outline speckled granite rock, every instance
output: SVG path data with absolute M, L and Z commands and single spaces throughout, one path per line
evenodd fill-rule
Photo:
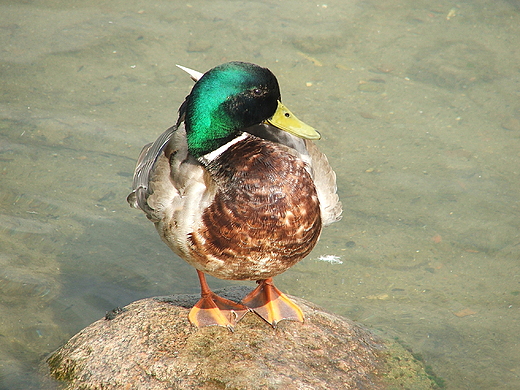
M 251 312 L 237 325 L 234 332 L 219 327 L 195 328 L 186 320 L 189 309 L 199 298 L 195 295 L 176 295 L 137 301 L 84 329 L 48 358 L 51 376 L 66 383 L 66 389 L 285 389 L 434 389 L 432 382 L 419 363 L 399 345 L 385 342 L 353 322 L 326 312 L 303 300 L 291 296 L 305 312 L 305 324 L 283 321 L 275 330 Z M 237 301 L 249 291 L 245 288 L 237 287 L 217 291 L 221 295 Z

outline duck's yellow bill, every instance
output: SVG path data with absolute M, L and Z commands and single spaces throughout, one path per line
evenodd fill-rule
M 321 138 L 321 136 L 315 129 L 296 118 L 279 100 L 277 109 L 275 113 L 267 122 L 289 133 L 301 138 L 313 140 L 317 140 Z

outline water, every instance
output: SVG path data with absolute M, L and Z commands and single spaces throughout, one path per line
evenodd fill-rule
M 167 249 L 144 216 L 126 205 L 135 160 L 142 146 L 151 141 L 176 119 L 176 109 L 192 86 L 189 78 L 173 66 L 177 63 L 202 71 L 229 60 L 251 61 L 268 67 L 278 76 L 284 101 L 298 117 L 320 130 L 324 138 L 318 143 L 338 172 L 338 186 L 345 208 L 343 220 L 324 231 L 320 244 L 309 257 L 277 279 L 277 286 L 401 341 L 422 357 L 449 389 L 520 389 L 519 165 L 520 135 L 520 3 L 516 1 L 334 1 L 323 3 L 288 1 L 242 2 L 223 1 L 163 2 L 116 1 L 108 3 L 91 0 L 80 2 L 55 1 L 3 2 L 0 6 L 0 175 L 0 389 L 35 389 L 43 387 L 38 370 L 43 358 L 75 333 L 114 308 L 144 297 L 199 290 L 195 272 Z M 210 279 L 214 288 L 232 283 Z

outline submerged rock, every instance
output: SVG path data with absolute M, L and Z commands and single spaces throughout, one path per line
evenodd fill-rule
M 275 330 L 253 313 L 248 313 L 237 325 L 234 332 L 218 327 L 194 328 L 187 320 L 188 309 L 200 298 L 195 295 L 175 295 L 141 300 L 107 314 L 106 318 L 99 320 L 77 334 L 65 345 L 52 354 L 47 360 L 52 377 L 66 382 L 66 389 L 285 389 L 392 389 L 396 388 L 435 389 L 433 383 L 420 365 L 410 354 L 397 344 L 384 341 L 360 326 L 346 319 L 326 312 L 307 301 L 292 297 L 305 313 L 305 323 L 282 321 Z M 248 292 L 248 288 L 236 287 L 217 291 L 224 297 L 238 301 Z
M 451 90 L 464 89 L 475 83 L 485 82 L 489 82 L 498 77 L 498 73 L 495 68 L 496 54 L 491 51 L 481 44 L 477 42 L 470 40 L 444 41 L 442 40 L 437 42 L 432 46 L 422 48 L 416 55 L 416 62 L 408 71 L 409 76 L 416 80 Z

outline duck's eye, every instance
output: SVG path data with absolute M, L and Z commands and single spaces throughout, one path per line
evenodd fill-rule
M 263 95 L 263 91 L 261 89 L 257 88 L 254 88 L 256 89 L 252 89 L 254 90 L 252 91 L 255 96 L 259 96 Z

